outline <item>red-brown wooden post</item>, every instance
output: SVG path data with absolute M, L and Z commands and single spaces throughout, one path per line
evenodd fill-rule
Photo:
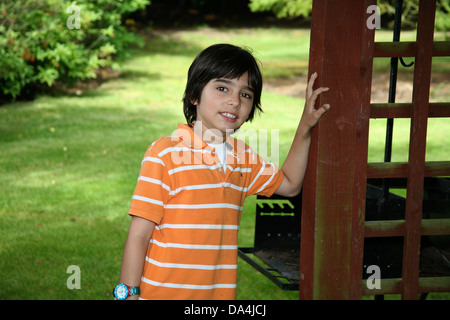
M 436 2 L 435 0 L 421 0 L 419 5 L 415 67 L 414 72 L 414 83 L 412 107 L 410 140 L 409 157 L 407 172 L 407 192 L 405 214 L 405 231 L 403 257 L 403 286 L 402 299 L 417 299 L 419 290 L 419 269 L 422 211 L 424 178 L 427 126 L 429 107 L 429 96 L 432 58 L 433 52 L 433 37 Z
M 367 27 L 366 22 L 370 15 L 366 9 L 371 5 L 376 5 L 376 0 L 355 1 L 351 0 L 314 0 L 311 27 L 311 40 L 309 74 L 317 71 L 320 75 L 315 85 L 329 87 L 330 91 L 320 96 L 317 106 L 329 103 L 332 108 L 321 120 L 313 132 L 308 168 L 303 189 L 300 270 L 300 299 L 359 299 L 361 295 L 362 268 L 364 236 L 364 219 L 366 196 L 368 131 L 369 123 L 373 49 L 374 45 L 374 30 Z

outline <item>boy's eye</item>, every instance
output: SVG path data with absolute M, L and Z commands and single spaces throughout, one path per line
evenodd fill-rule
M 246 93 L 242 93 L 241 96 L 247 99 L 252 99 L 252 96 L 250 94 Z
M 223 87 L 218 87 L 217 90 L 225 92 L 229 91 L 226 89 L 228 88 Z

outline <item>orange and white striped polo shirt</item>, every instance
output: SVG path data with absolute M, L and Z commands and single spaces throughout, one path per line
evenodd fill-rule
M 145 263 L 140 285 L 142 299 L 236 299 L 238 232 L 241 214 L 246 196 L 257 194 L 269 196 L 274 193 L 282 182 L 283 174 L 274 164 L 266 162 L 242 141 L 231 137 L 227 138 L 227 169 L 225 173 L 213 147 L 205 143 L 193 130 L 191 126 L 179 124 L 173 135 L 161 138 L 153 143 L 145 153 L 136 187 L 131 202 L 129 214 L 153 221 L 156 225 L 146 253 Z

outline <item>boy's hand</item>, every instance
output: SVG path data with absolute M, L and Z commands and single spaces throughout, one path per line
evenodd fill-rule
M 327 104 L 316 110 L 314 106 L 317 98 L 320 94 L 329 90 L 329 88 L 322 87 L 315 90 L 313 90 L 314 83 L 317 77 L 317 73 L 314 73 L 311 77 L 308 83 L 306 93 L 306 100 L 305 107 L 290 150 L 286 159 L 281 169 L 284 175 L 284 177 L 281 184 L 275 193 L 279 195 L 290 197 L 298 195 L 301 190 L 306 170 L 311 139 L 311 130 L 318 122 L 321 117 L 329 110 L 330 106 Z
M 320 94 L 329 90 L 329 88 L 325 87 L 321 87 L 317 89 L 313 90 L 314 83 L 318 75 L 317 72 L 312 74 L 307 86 L 306 93 L 306 98 L 305 107 L 302 116 L 301 122 L 305 129 L 309 131 L 309 130 L 315 126 L 323 115 L 330 109 L 330 105 L 328 104 L 323 105 L 321 108 L 317 109 L 315 107 L 315 103 L 317 98 Z

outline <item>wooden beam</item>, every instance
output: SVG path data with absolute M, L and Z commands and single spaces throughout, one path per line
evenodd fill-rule
M 311 40 L 309 74 L 316 71 L 320 74 L 315 85 L 329 87 L 330 91 L 320 96 L 316 104 L 320 106 L 329 102 L 332 108 L 321 120 L 313 131 L 307 174 L 304 184 L 303 197 L 300 261 L 300 299 L 359 299 L 361 295 L 362 264 L 364 237 L 364 220 L 365 216 L 367 152 L 372 71 L 374 30 L 367 28 L 366 21 L 369 16 L 366 12 L 369 5 L 377 5 L 375 0 L 354 1 L 350 0 L 314 0 L 311 25 Z
M 421 235 L 450 235 L 450 219 L 423 219 L 421 223 Z
M 400 236 L 404 235 L 404 220 L 384 220 L 380 221 L 365 221 L 365 238 L 374 237 L 387 237 Z
M 427 125 L 429 109 L 429 97 L 433 48 L 434 25 L 436 6 L 436 0 L 421 0 L 419 4 L 418 23 L 413 89 L 410 141 L 409 156 L 407 171 L 407 192 L 405 214 L 405 231 L 403 255 L 403 265 L 402 276 L 403 280 L 402 299 L 417 299 L 419 290 L 419 272 L 422 206 L 423 200 L 423 190 L 425 171 L 425 160 Z
M 415 57 L 415 42 L 376 42 L 374 45 L 374 57 Z
M 402 293 L 402 285 L 403 283 L 402 278 L 394 278 L 390 279 L 381 279 L 380 284 L 380 289 L 369 289 L 366 281 L 362 281 L 361 286 L 363 295 L 375 295 L 394 294 L 398 294 Z M 450 277 L 423 277 L 418 279 L 418 292 L 446 292 L 450 291 Z
M 365 238 L 374 237 L 387 237 L 404 236 L 405 230 L 405 220 L 381 220 L 377 221 L 365 221 Z M 421 229 L 420 233 L 422 236 L 427 235 L 446 235 L 450 234 L 450 219 L 423 219 L 421 223 Z
M 301 236 L 300 252 L 299 285 L 299 298 L 305 300 L 310 300 L 314 299 L 314 291 L 315 251 L 315 239 L 316 217 L 315 215 L 317 180 L 318 143 L 318 131 L 320 124 L 312 131 L 311 143 L 307 170 L 303 184 L 302 197 Z M 313 72 L 319 72 L 319 77 L 315 85 L 321 84 L 322 72 L 322 63 L 321 58 L 325 54 L 324 49 L 327 9 L 327 5 L 325 1 L 313 0 L 312 11 L 310 42 L 309 73 L 309 77 Z M 316 104 L 320 105 L 323 97 L 320 96 Z
M 415 57 L 416 47 L 416 42 L 375 42 L 374 47 L 374 57 Z M 450 41 L 437 41 L 432 44 L 433 56 L 450 56 Z
M 379 163 L 369 163 L 367 167 L 367 178 L 403 178 L 407 177 L 408 167 L 408 163 L 402 162 L 383 162 Z M 446 177 L 450 176 L 450 161 L 429 161 L 424 163 L 424 177 Z
M 450 41 L 437 41 L 433 43 L 433 55 L 434 57 L 441 56 L 450 56 Z
M 372 103 L 370 110 L 370 118 L 411 118 L 412 103 Z M 450 103 L 446 102 L 447 103 L 429 103 L 429 109 L 428 116 L 429 118 L 440 117 L 450 117 Z

